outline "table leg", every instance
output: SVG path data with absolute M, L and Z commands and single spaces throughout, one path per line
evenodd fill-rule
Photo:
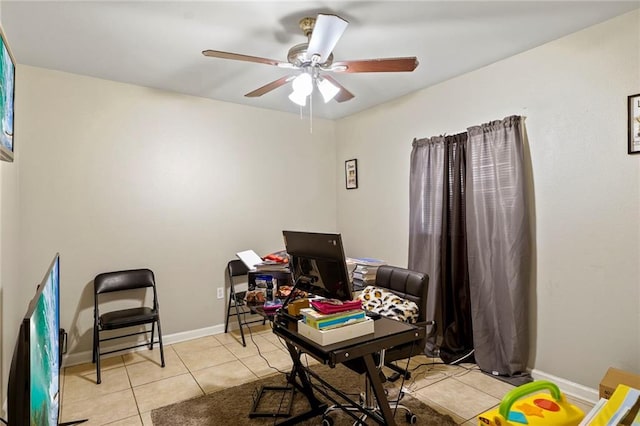
M 293 366 L 289 378 L 290 383 L 302 392 L 309 402 L 311 407 L 308 411 L 282 421 L 277 423 L 278 426 L 284 426 L 295 425 L 303 421 L 323 414 L 328 406 L 327 404 L 322 402 L 316 398 L 311 383 L 300 358 L 300 352 L 291 343 L 287 342 L 286 345 L 293 362 Z M 301 382 L 297 383 L 296 377 Z

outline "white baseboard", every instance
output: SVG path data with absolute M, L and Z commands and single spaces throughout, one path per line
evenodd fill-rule
M 560 388 L 562 392 L 575 398 L 594 404 L 599 400 L 599 394 L 598 390 L 587 387 L 574 382 L 569 381 L 560 377 L 552 375 L 536 369 L 530 371 L 533 380 L 547 380 L 553 382 Z
M 190 331 L 171 334 L 167 335 L 163 335 L 163 343 L 168 345 L 207 336 L 223 333 L 224 331 L 224 324 L 217 325 Z M 83 351 L 81 352 L 75 352 L 63 356 L 62 365 L 63 367 L 67 367 L 85 363 L 92 362 L 92 351 Z M 118 345 L 110 346 L 108 350 L 126 349 L 129 345 L 127 344 Z M 144 350 L 146 347 L 138 347 L 140 348 L 131 349 L 129 352 Z M 114 352 L 113 356 L 117 356 L 119 354 Z M 120 355 L 127 352 L 121 352 Z

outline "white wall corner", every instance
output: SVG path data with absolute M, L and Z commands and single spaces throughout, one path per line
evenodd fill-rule
M 557 376 L 535 369 L 532 369 L 530 373 L 534 380 L 547 380 L 556 384 L 562 392 L 575 398 L 594 404 L 599 400 L 599 393 L 597 389 L 593 389 Z

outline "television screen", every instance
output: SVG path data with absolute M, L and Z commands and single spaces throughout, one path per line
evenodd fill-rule
M 42 290 L 36 300 L 33 312 L 30 318 L 30 413 L 31 425 L 57 425 L 59 409 L 59 369 L 60 365 L 59 354 L 59 277 L 58 262 L 54 261 L 42 285 Z
M 0 27 L 0 159 L 7 161 L 13 161 L 14 155 L 14 143 L 13 139 L 14 129 L 14 112 L 15 62 L 7 44 L 5 35 Z
M 59 371 L 60 365 L 59 332 L 59 257 L 56 255 L 30 303 L 26 314 L 21 323 L 18 337 L 9 373 L 8 396 L 8 425 L 57 425 L 59 413 Z
M 352 287 L 349 278 L 340 234 L 334 234 L 288 231 L 283 231 L 283 235 L 287 252 L 290 257 L 290 268 L 299 289 L 307 291 L 319 296 L 345 301 L 352 299 Z

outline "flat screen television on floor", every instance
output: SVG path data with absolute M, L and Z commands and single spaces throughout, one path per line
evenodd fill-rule
M 60 399 L 59 390 L 60 353 L 59 300 L 59 287 L 60 283 L 59 264 L 59 255 L 56 254 L 28 307 L 26 314 L 21 322 L 9 373 L 7 406 L 8 422 L 9 426 L 38 425 L 54 426 L 58 424 Z
M 335 234 L 292 231 L 282 231 L 287 252 L 290 258 L 290 269 L 296 284 L 297 288 L 322 297 L 344 301 L 351 300 L 353 295 L 353 290 L 349 277 L 340 233 Z

